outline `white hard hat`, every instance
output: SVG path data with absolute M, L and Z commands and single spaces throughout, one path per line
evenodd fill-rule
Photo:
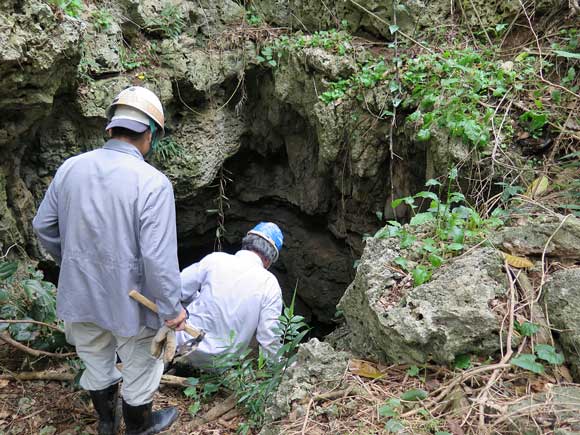
M 121 127 L 128 128 L 139 133 L 145 131 L 149 126 L 149 119 L 153 120 L 157 125 L 159 129 L 159 137 L 162 137 L 164 133 L 164 115 L 162 105 L 158 97 L 152 92 L 144 87 L 136 86 L 132 86 L 120 92 L 115 98 L 107 110 L 107 117 L 110 121 L 106 128 Z

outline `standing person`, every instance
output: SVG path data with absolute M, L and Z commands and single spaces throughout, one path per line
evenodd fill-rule
M 168 326 L 179 330 L 183 328 L 186 312 L 180 303 L 181 285 L 178 263 L 174 197 L 172 187 L 167 177 L 144 161 L 144 156 L 153 150 L 164 132 L 164 116 L 161 103 L 155 94 L 143 87 L 131 87 L 121 92 L 113 101 L 107 112 L 109 122 L 106 128 L 110 138 L 102 148 L 70 158 L 61 165 L 49 187 L 33 221 L 33 227 L 43 246 L 60 265 L 57 299 L 57 315 L 65 321 L 67 340 L 74 345 L 86 368 L 80 380 L 81 386 L 88 391 L 99 417 L 99 435 L 113 435 L 117 433 L 120 417 L 117 412 L 118 386 L 122 379 L 123 413 L 128 435 L 153 435 L 169 427 L 177 419 L 177 409 L 170 408 L 152 412 L 153 397 L 159 385 L 163 369 L 162 361 L 151 356 L 149 345 L 163 321 Z M 127 296 L 130 289 L 136 289 L 157 303 L 160 315 L 155 315 Z M 116 353 L 124 364 L 121 374 L 116 368 Z
M 182 299 L 189 304 L 190 321 L 206 333 L 204 339 L 196 350 L 187 356 L 188 363 L 201 368 L 211 368 L 213 357 L 227 351 L 241 351 L 248 347 L 254 335 L 262 349 L 269 356 L 274 356 L 281 346 L 280 338 L 274 331 L 278 324 L 278 319 L 281 314 L 283 305 L 281 289 L 275 276 L 267 270 L 278 258 L 283 242 L 283 235 L 277 224 L 262 222 L 256 226 L 243 238 L 241 250 L 234 255 L 218 252 L 210 254 L 182 271 Z M 176 333 L 178 345 L 192 339 L 184 331 Z

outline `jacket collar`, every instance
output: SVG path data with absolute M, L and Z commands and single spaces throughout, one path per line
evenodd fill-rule
M 124 153 L 131 155 L 140 159 L 140 160 L 144 160 L 144 158 L 140 151 L 133 145 L 129 143 L 116 139 L 110 139 L 104 144 L 103 148 Z
M 236 252 L 235 256 L 238 257 L 251 261 L 257 265 L 264 267 L 262 260 L 259 255 L 252 251 L 246 250 L 241 250 L 237 252 Z

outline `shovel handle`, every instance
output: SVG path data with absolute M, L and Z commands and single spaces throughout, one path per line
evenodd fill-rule
M 156 304 L 145 296 L 135 290 L 131 290 L 129 293 L 129 296 L 152 311 L 158 314 L 158 308 Z M 185 323 L 184 329 L 186 333 L 190 335 L 192 338 L 196 338 L 200 336 L 204 335 L 203 331 L 193 327 L 187 323 Z

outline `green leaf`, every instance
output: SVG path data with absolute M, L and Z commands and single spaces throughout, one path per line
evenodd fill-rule
M 8 291 L 6 289 L 2 288 L 0 288 L 0 303 L 4 304 L 5 303 L 8 301 L 9 297 Z
M 18 263 L 16 262 L 6 262 L 4 261 L 0 263 L 0 281 L 8 278 L 13 275 L 16 271 L 18 267 Z
M 441 266 L 442 265 L 444 261 L 443 257 L 440 256 L 434 253 L 433 253 L 429 255 L 428 259 L 432 266 L 436 268 Z
M 425 184 L 425 186 L 429 187 L 430 186 L 440 186 L 441 184 L 438 180 L 434 179 L 429 179 Z
M 553 50 L 556 55 L 560 57 L 568 58 L 573 59 L 580 59 L 580 53 L 577 53 L 559 50 Z
M 389 24 L 389 30 L 391 34 L 392 34 L 396 33 L 399 29 L 399 26 L 395 24 L 391 24 L 390 26 Z
M 418 375 L 420 371 L 419 367 L 412 365 L 414 366 L 409 367 L 409 368 L 406 372 L 408 376 L 414 377 L 418 376 Z
M 420 389 L 413 389 L 408 391 L 407 391 L 400 396 L 401 400 L 408 401 L 418 401 L 426 399 L 428 397 L 428 393 L 424 390 Z
M 565 360 L 564 356 L 556 351 L 554 347 L 546 344 L 537 344 L 535 347 L 535 352 L 538 357 L 539 358 L 553 365 L 559 365 L 563 364 Z
M 397 433 L 402 431 L 406 428 L 405 427 L 400 420 L 396 419 L 390 419 L 385 425 L 385 430 L 390 433 Z
M 421 225 L 434 219 L 434 215 L 430 212 L 426 212 L 422 213 L 419 213 L 412 218 L 409 225 L 414 226 Z
M 439 201 L 439 199 L 437 195 L 433 192 L 423 191 L 416 194 L 417 197 L 424 198 L 432 199 L 434 201 Z
M 262 56 L 258 55 L 256 58 L 257 61 L 261 63 L 266 61 L 266 59 Z
M 429 129 L 427 128 L 422 128 L 424 129 L 420 129 L 417 134 L 417 139 L 420 141 L 428 141 L 431 137 L 431 133 Z
M 429 280 L 431 276 L 431 274 L 430 270 L 426 267 L 422 265 L 418 265 L 413 269 L 412 274 L 414 286 L 418 286 L 421 285 Z
M 469 368 L 471 365 L 471 358 L 469 354 L 462 354 L 456 356 L 454 362 L 454 366 L 456 369 L 460 369 L 464 370 Z
M 510 362 L 511 364 L 538 374 L 544 373 L 544 366 L 540 363 L 536 362 L 536 356 L 531 354 L 521 354 L 512 358 Z
M 439 431 L 435 432 L 435 435 L 452 435 L 451 433 L 444 431 Z
M 521 324 L 516 320 L 514 323 L 515 328 L 521 335 L 525 336 L 530 337 L 537 333 L 539 331 L 540 327 L 539 325 L 526 321 L 522 324 Z
M 455 180 L 456 179 L 458 175 L 458 171 L 457 167 L 453 167 L 450 171 L 449 175 L 449 179 L 451 180 Z
M 378 410 L 379 416 L 384 417 L 390 418 L 398 416 L 398 411 L 392 406 L 388 404 L 380 406 Z
M 464 249 L 464 245 L 461 243 L 452 243 L 448 245 L 447 244 L 447 249 L 451 250 L 452 251 L 460 251 Z
M 188 409 L 189 414 L 193 417 L 200 411 L 201 407 L 201 403 L 200 401 L 196 401 L 190 405 Z
M 402 257 L 397 257 L 394 261 L 395 264 L 399 265 L 402 269 L 407 270 L 408 270 L 408 260 Z

